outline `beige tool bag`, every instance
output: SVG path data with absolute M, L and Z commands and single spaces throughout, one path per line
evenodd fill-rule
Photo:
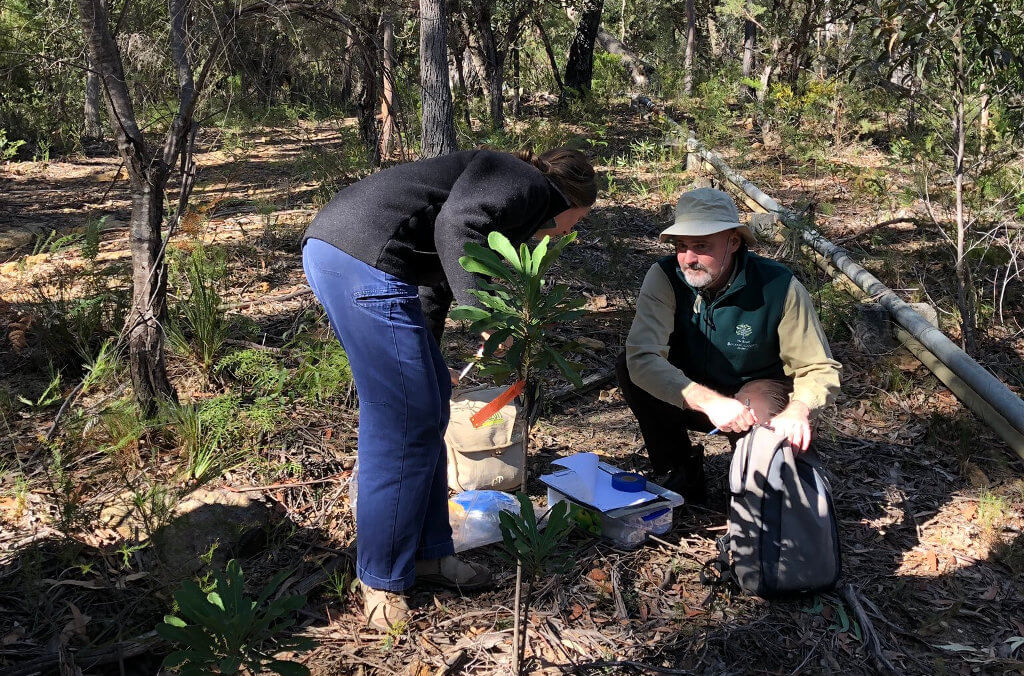
M 477 429 L 470 421 L 471 416 L 505 391 L 505 387 L 474 389 L 455 393 L 451 402 L 451 415 L 445 438 L 447 448 L 449 488 L 456 491 L 483 489 L 508 491 L 519 487 L 522 482 L 522 471 L 526 451 L 522 427 L 519 420 L 520 404 L 515 400 L 503 407 Z

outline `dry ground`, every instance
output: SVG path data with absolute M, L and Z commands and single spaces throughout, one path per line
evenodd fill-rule
M 711 591 L 697 577 L 725 523 L 724 475 L 729 451 L 718 439 L 709 443 L 710 505 L 683 509 L 670 534 L 634 552 L 624 552 L 578 535 L 568 543 L 576 562 L 569 573 L 541 583 L 530 629 L 531 668 L 540 673 L 865 673 L 879 669 L 854 603 L 873 626 L 878 654 L 904 673 L 1020 673 L 1024 668 L 1018 637 L 1024 636 L 1024 484 L 1022 463 L 922 368 L 904 355 L 865 357 L 849 342 L 850 305 L 806 264 L 793 262 L 828 315 L 833 349 L 844 365 L 844 393 L 818 424 L 818 448 L 833 476 L 848 593 L 775 604 Z M 359 603 L 345 579 L 354 533 L 346 496 L 356 423 L 352 410 L 338 402 L 325 408 L 296 404 L 258 461 L 231 471 L 218 482 L 266 503 L 279 523 L 259 542 L 235 552 L 252 578 L 294 566 L 288 589 L 309 592 L 301 628 L 320 644 L 302 659 L 318 674 L 508 673 L 514 573 L 486 547 L 472 555 L 494 566 L 500 580 L 493 591 L 465 598 L 429 587 L 414 591 L 415 616 L 406 631 L 383 637 L 364 630 Z M 39 439 L 54 419 L 54 409 L 9 416 L 0 462 L 0 671 L 32 674 L 32 660 L 54 654 L 41 671 L 57 673 L 70 659 L 85 673 L 155 673 L 159 659 L 124 642 L 144 634 L 169 604 L 168 576 L 149 550 L 132 550 L 133 540 L 101 528 L 79 528 L 68 537 L 55 528 L 53 483 L 46 478 L 48 451 Z M 320 153 L 345 149 L 345 126 L 323 124 L 240 133 L 227 147 L 223 138 L 208 137 L 200 157 L 200 187 L 193 201 L 205 209 L 204 238 L 230 248 L 233 274 L 225 299 L 260 325 L 259 341 L 275 348 L 311 305 L 308 295 L 275 301 L 303 284 L 297 241 L 321 194 Z M 597 339 L 583 355 L 585 374 L 606 373 L 624 342 L 636 291 L 646 269 L 663 252 L 653 236 L 669 221 L 674 193 L 689 183 L 676 156 L 648 157 L 624 163 L 636 141 L 661 142 L 654 124 L 623 110 L 617 112 L 598 152 L 618 191 L 600 201 L 555 273 L 588 299 L 592 314 L 563 336 Z M 111 263 L 125 260 L 126 188 L 110 156 L 0 167 L 0 226 L 65 231 L 108 214 L 100 256 Z M 557 456 L 594 450 L 622 468 L 648 470 L 636 425 L 612 382 L 549 404 L 533 435 L 530 475 L 537 476 Z M 877 209 L 842 165 L 882 167 L 883 157 L 859 145 L 805 177 L 783 158 L 733 153 L 733 160 L 783 203 L 828 202 L 823 229 L 839 237 L 889 217 L 888 207 Z M 4 318 L 9 328 L 35 297 L 33 279 L 45 287 L 84 264 L 74 247 L 50 253 L 29 245 L 13 251 L 0 276 L 0 297 L 15 314 Z M 861 255 L 877 268 L 900 275 L 891 285 L 941 288 L 942 262 L 932 252 L 915 252 L 915 232 L 893 231 L 867 241 Z M 0 380 L 12 392 L 38 396 L 41 377 L 24 357 L 33 349 L 29 330 L 28 346 L 0 345 Z M 117 482 L 98 476 L 105 460 L 87 452 L 67 465 L 82 487 L 84 504 L 100 503 Z M 1021 343 L 995 329 L 984 356 L 997 371 L 1020 368 Z M 226 383 L 202 381 L 184 359 L 173 358 L 172 372 L 183 396 L 202 398 Z M 456 363 L 472 349 L 469 336 L 453 325 L 443 346 Z M 94 399 L 76 404 L 86 409 L 104 404 Z M 121 644 L 122 654 L 101 651 L 111 644 Z

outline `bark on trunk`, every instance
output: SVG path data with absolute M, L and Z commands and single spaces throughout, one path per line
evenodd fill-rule
M 464 59 L 465 50 L 454 50 L 452 54 L 460 99 L 464 123 L 467 129 L 472 129 L 470 114 L 470 106 L 471 102 L 464 71 L 466 65 Z M 454 104 L 454 92 L 453 94 L 453 106 Z
M 383 95 L 381 101 L 381 113 L 380 153 L 383 158 L 389 156 L 393 148 L 393 140 L 395 129 L 395 121 L 393 109 L 394 83 L 393 58 L 394 48 L 394 32 L 393 23 L 390 17 L 386 17 L 383 22 L 382 57 L 382 83 Z
M 752 78 L 755 58 L 756 34 L 756 25 L 754 21 L 748 18 L 744 22 L 744 40 L 742 64 L 742 77 L 748 81 Z M 745 83 L 743 86 L 744 93 L 749 100 L 754 100 L 756 95 L 755 88 Z
M 452 100 L 448 72 L 447 43 L 447 20 L 444 0 L 420 0 L 420 43 L 422 99 L 423 103 L 421 156 L 426 157 L 435 157 L 453 152 L 458 149 L 455 135 Z
M 100 113 L 100 77 L 90 64 L 86 73 L 86 84 L 84 106 L 84 123 L 83 138 L 90 140 L 101 140 L 103 135 Z
M 163 345 L 164 337 L 162 326 L 166 319 L 166 268 L 162 254 L 161 227 L 164 213 L 163 188 L 144 183 L 140 185 L 133 185 L 132 210 L 130 225 L 133 268 L 133 298 L 132 313 L 129 319 L 129 367 L 136 399 L 147 414 L 154 414 L 160 400 L 174 399 L 175 395 L 167 376 Z
M 606 52 L 619 56 L 630 77 L 632 83 L 640 89 L 645 90 L 649 85 L 649 74 L 652 69 L 636 53 L 631 50 L 621 41 L 617 39 L 602 28 L 597 34 L 597 42 Z
M 342 57 L 341 80 L 340 98 L 345 102 L 350 102 L 353 98 L 352 94 L 354 89 L 353 84 L 353 50 L 354 44 L 352 36 L 349 32 L 345 36 L 344 49 Z
M 499 50 L 497 40 L 492 24 L 493 16 L 491 6 L 485 1 L 476 3 L 477 13 L 477 33 L 479 41 L 479 48 L 484 68 L 484 77 L 492 129 L 499 130 L 504 128 L 503 92 L 503 78 L 504 54 Z
M 691 96 L 693 91 L 693 62 L 695 43 L 696 27 L 695 25 L 696 21 L 694 0 L 686 0 L 685 7 L 687 27 L 684 58 L 684 92 L 687 96 Z
M 522 113 L 522 99 L 520 65 L 520 49 L 517 47 L 512 49 L 513 69 L 513 116 L 518 118 Z
M 585 98 L 591 90 L 593 74 L 593 52 L 600 24 L 603 7 L 603 0 L 587 0 L 582 12 L 571 44 L 567 61 L 564 82 L 565 87 L 562 98 L 563 103 L 572 98 Z

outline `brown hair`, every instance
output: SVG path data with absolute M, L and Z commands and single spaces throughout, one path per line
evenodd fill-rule
M 531 149 L 515 152 L 516 156 L 535 167 L 554 183 L 573 207 L 589 207 L 595 203 L 597 196 L 597 186 L 595 172 L 590 162 L 582 152 L 568 148 L 561 147 L 549 150 L 537 157 Z

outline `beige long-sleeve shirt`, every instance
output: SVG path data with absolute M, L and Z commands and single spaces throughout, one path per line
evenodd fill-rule
M 654 263 L 645 277 L 638 297 L 636 314 L 626 341 L 627 364 L 631 381 L 657 398 L 686 409 L 685 392 L 695 383 L 685 372 L 668 361 L 669 341 L 675 324 L 676 297 L 669 279 L 660 265 Z M 781 358 L 786 376 L 793 378 L 793 391 L 789 398 L 804 403 L 814 413 L 833 401 L 840 390 L 840 363 L 834 360 L 810 297 L 803 285 L 794 277 L 790 282 L 778 330 Z

